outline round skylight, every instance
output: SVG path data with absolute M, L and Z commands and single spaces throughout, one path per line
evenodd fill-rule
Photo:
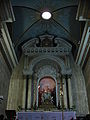
M 50 12 L 43 12 L 42 14 L 42 18 L 46 20 L 49 20 L 51 17 L 52 16 Z

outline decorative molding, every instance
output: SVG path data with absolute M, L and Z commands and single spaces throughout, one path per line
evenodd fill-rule
M 48 60 L 53 61 L 58 64 L 59 68 L 61 69 L 61 73 L 64 74 L 71 74 L 71 69 L 65 66 L 65 64 L 63 60 L 55 56 L 43 55 L 35 58 L 31 61 L 29 66 L 28 69 L 24 69 L 23 72 L 23 74 L 28 75 L 33 74 L 33 69 L 35 65 L 39 63 L 39 62 L 43 60 L 44 62 L 44 60 Z
M 82 67 L 83 67 L 83 65 L 85 61 L 87 54 L 90 48 L 90 22 L 86 22 L 86 23 L 83 34 L 81 41 L 81 42 L 77 55 L 76 59 L 76 63 Z
M 1 30 L 0 28 L 0 35 L 1 33 L 0 38 L 0 42 L 2 46 L 4 52 L 8 62 L 12 70 L 13 70 L 13 69 L 18 63 L 17 57 L 13 46 L 12 43 L 9 32 L 7 27 L 6 22 L 11 22 L 15 21 L 15 19 L 12 7 L 11 2 L 10 0 L 1 0 L 0 9 L 1 14 L 0 15 L 0 22 L 1 20 L 0 26 Z
M 54 37 L 53 35 L 46 34 L 44 35 L 39 36 L 39 37 L 42 42 L 45 38 L 46 37 L 51 40 L 55 38 Z
M 56 78 L 57 74 L 57 71 L 56 70 L 53 66 L 47 65 L 43 66 L 37 71 L 37 78 L 41 79 L 42 78 L 46 76 L 50 76 Z
M 39 38 L 35 38 L 31 39 L 28 41 L 22 46 L 22 50 L 25 51 L 27 48 L 32 47 L 36 47 L 36 45 L 39 40 Z
M 59 59 L 60 58 L 53 56 L 43 55 L 38 57 L 37 57 L 32 60 L 29 66 L 28 70 L 29 74 L 32 74 L 33 72 L 33 68 L 37 63 L 38 65 L 38 61 L 39 62 L 42 60 L 47 60 L 45 59 L 50 60 L 56 62 L 59 66 L 60 68 L 61 66 L 61 70 L 64 71 L 65 71 L 65 65 L 63 60 Z
M 85 21 L 90 20 L 90 1 L 88 0 L 80 0 L 79 3 L 76 17 L 76 20 L 83 21 Z
M 12 7 L 11 2 L 10 0 L 1 0 L 0 3 L 0 11 L 1 15 L 0 13 L 0 18 L 2 22 L 11 22 L 15 21 L 15 19 Z
M 59 71 L 63 74 L 71 74 L 71 70 L 69 64 L 69 59 L 65 60 L 67 61 L 67 65 L 65 62 L 62 58 L 59 57 L 64 56 L 69 56 L 69 55 L 71 52 L 72 46 L 66 41 L 61 38 L 56 37 L 56 38 L 52 35 L 41 35 L 43 36 L 38 36 L 38 38 L 35 38 L 31 39 L 22 46 L 22 50 L 25 56 L 25 63 L 23 72 L 26 76 L 27 75 L 33 74 L 34 69 L 36 65 L 39 66 L 37 65 L 43 61 L 44 65 L 41 66 L 50 65 L 49 63 L 48 65 L 48 61 L 53 64 L 50 66 L 53 66 L 54 68 L 53 61 L 59 69 L 58 71 Z M 31 61 L 29 64 L 28 61 L 30 57 L 34 57 Z M 47 63 L 44 62 L 47 61 Z
M 71 51 L 72 47 L 72 45 L 65 40 L 61 38 L 56 37 L 54 40 L 55 40 L 55 44 L 56 42 L 58 47 L 64 46 L 62 47 L 68 48 L 69 51 Z
M 0 41 L 3 48 L 4 52 L 11 67 L 13 69 L 18 63 L 17 57 L 13 46 L 12 43 L 8 30 L 7 25 L 6 27 L 6 23 L 2 23 L 1 26 L 2 26 L 1 29 L 1 41 Z
M 40 55 L 45 54 L 48 55 L 46 54 L 51 55 L 67 55 L 71 52 L 72 46 L 67 42 L 61 38 L 56 38 L 58 37 L 54 38 L 54 36 L 50 35 L 41 35 L 43 36 L 38 36 L 40 37 L 38 38 L 34 38 L 29 41 L 22 46 L 22 50 L 24 54 L 28 56 L 35 55 Z M 37 47 L 37 43 L 38 44 L 40 44 L 42 42 L 44 42 L 42 41 L 46 39 L 48 39 L 48 42 L 50 39 L 50 41 L 52 45 L 52 46 L 47 46 L 48 47 L 42 46 L 42 43 L 41 45 L 41 46 Z M 40 43 L 39 43 L 39 39 L 40 38 L 40 39 L 41 42 Z M 57 45 L 55 46 L 53 46 L 54 43 L 55 44 Z
M 28 48 L 27 49 L 23 51 L 25 55 L 29 56 L 34 55 L 40 55 L 44 54 L 48 55 L 46 54 L 51 55 L 61 55 L 59 56 L 63 55 L 67 55 L 72 51 L 67 48 L 61 47 L 55 47 L 57 48 L 53 47 L 36 47 L 38 48 L 34 47 L 30 47 Z

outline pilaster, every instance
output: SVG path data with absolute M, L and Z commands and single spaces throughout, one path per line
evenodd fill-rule
M 23 91 L 22 104 L 22 108 L 25 109 L 25 99 L 26 87 L 26 79 L 24 77 L 23 84 Z
M 63 78 L 63 90 L 64 102 L 64 108 L 67 108 L 67 97 L 66 84 L 66 80 L 64 75 Z
M 27 109 L 31 109 L 31 96 L 32 98 L 31 93 L 31 84 L 32 82 L 31 75 L 29 76 L 28 89 L 28 100 Z
M 72 108 L 73 104 L 72 95 L 72 90 L 71 86 L 72 88 L 71 83 L 71 75 L 68 75 L 68 86 L 69 98 L 69 104 L 70 106 L 68 107 Z

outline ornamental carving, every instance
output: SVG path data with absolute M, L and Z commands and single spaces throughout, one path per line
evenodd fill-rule
M 71 52 L 72 46 L 67 42 L 63 39 L 62 38 L 58 38 L 54 36 L 50 35 L 44 35 L 40 36 L 36 38 L 34 38 L 30 40 L 22 46 L 22 50 L 24 54 L 29 56 L 32 55 L 40 55 L 44 54 L 59 55 L 67 55 Z

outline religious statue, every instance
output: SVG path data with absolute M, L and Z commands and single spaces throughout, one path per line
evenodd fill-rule
M 46 100 L 51 101 L 51 92 L 49 91 L 45 91 L 42 95 L 42 102 L 45 102 Z

